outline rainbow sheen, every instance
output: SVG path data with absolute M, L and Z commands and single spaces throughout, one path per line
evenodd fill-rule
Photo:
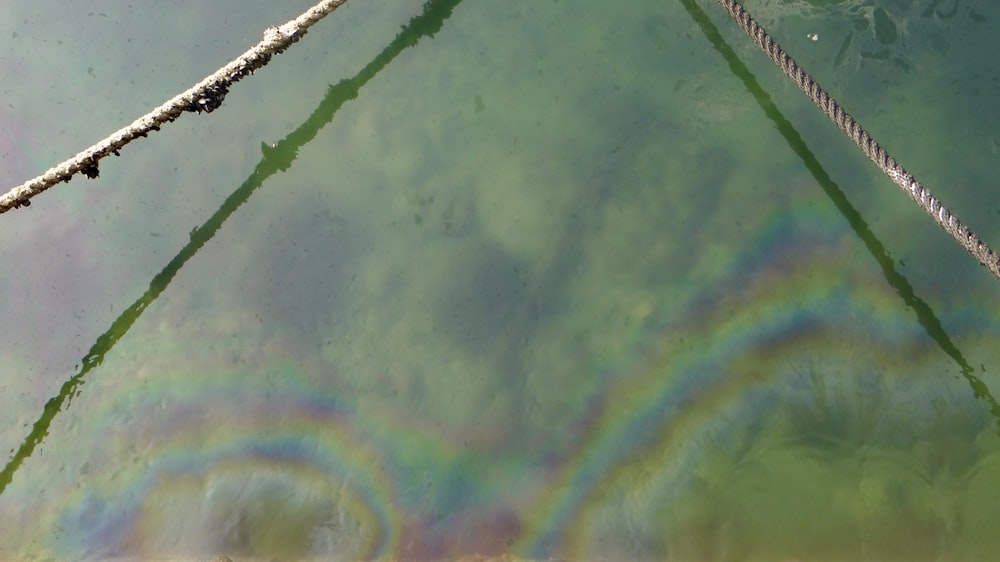
M 146 560 L 449 560 L 501 557 L 541 560 L 858 560 L 987 559 L 997 548 L 1000 411 L 991 411 L 999 355 L 995 284 L 891 195 L 860 190 L 881 180 L 793 109 L 819 160 L 836 162 L 826 183 L 793 150 L 678 4 L 550 3 L 450 3 L 414 25 L 403 7 L 360 6 L 335 28 L 318 27 L 282 58 L 303 56 L 273 70 L 298 79 L 264 79 L 241 101 L 235 89 L 224 107 L 196 126 L 206 143 L 195 146 L 191 131 L 163 139 L 166 164 L 146 154 L 97 192 L 73 193 L 79 201 L 115 197 L 97 219 L 60 204 L 51 216 L 66 219 L 51 232 L 73 258 L 38 257 L 47 266 L 11 286 L 93 284 L 38 314 L 31 299 L 11 299 L 12 322 L 41 337 L 37 357 L 5 348 L 1 442 L 20 463 L 0 497 L 0 559 Z M 867 70 L 902 82 L 871 91 L 871 108 L 889 102 L 911 111 L 901 90 L 935 88 L 888 64 Z M 129 197 L 150 180 L 170 187 L 146 199 Z M 966 116 L 968 142 L 990 128 Z M 360 61 L 333 58 L 356 40 Z M 65 324 L 79 306 L 83 337 Z M 19 346 L 36 341 L 0 325 Z M 345 76 L 324 69 L 336 60 L 351 69 Z M 935 25 L 910 14 L 909 25 Z M 264 166 L 283 157 L 288 169 Z M 190 170 L 171 171 L 184 158 Z

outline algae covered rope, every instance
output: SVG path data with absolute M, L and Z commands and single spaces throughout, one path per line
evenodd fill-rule
M 935 220 L 937 224 L 971 254 L 996 277 L 1000 280 L 1000 256 L 966 226 L 908 172 L 871 137 L 859 123 L 850 115 L 804 70 L 786 53 L 737 0 L 716 0 L 771 59 L 844 133 L 848 135 L 863 152 L 873 162 L 916 203 Z
M 149 133 L 160 129 L 160 125 L 173 121 L 185 112 L 211 112 L 221 105 L 230 86 L 268 63 L 272 57 L 284 51 L 303 36 L 309 28 L 348 0 L 322 0 L 296 18 L 280 26 L 267 28 L 261 41 L 243 54 L 187 90 L 175 96 L 158 107 L 94 145 L 52 168 L 43 174 L 11 189 L 0 198 L 0 214 L 12 209 L 30 205 L 30 198 L 60 183 L 68 181 L 79 172 L 92 179 L 99 175 L 99 161 L 110 154 L 119 155 L 120 149 L 137 138 L 146 137 Z

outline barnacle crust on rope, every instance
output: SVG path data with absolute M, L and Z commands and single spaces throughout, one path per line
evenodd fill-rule
M 173 97 L 158 107 L 73 157 L 51 168 L 43 174 L 11 189 L 0 198 L 0 214 L 21 206 L 28 206 L 32 197 L 60 183 L 66 182 L 79 172 L 90 178 L 96 178 L 99 173 L 99 161 L 110 154 L 118 155 L 122 148 L 137 138 L 147 136 L 150 132 L 159 130 L 161 125 L 173 121 L 185 112 L 212 112 L 220 106 L 228 92 L 230 86 L 268 63 L 272 57 L 284 51 L 304 35 L 307 29 L 348 0 L 323 0 L 296 18 L 280 26 L 267 28 L 261 41 L 240 56 L 187 90 Z

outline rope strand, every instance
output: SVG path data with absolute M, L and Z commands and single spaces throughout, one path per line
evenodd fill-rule
M 119 150 L 137 138 L 147 136 L 150 132 L 159 130 L 162 124 L 173 121 L 185 112 L 212 112 L 221 105 L 230 86 L 268 63 L 272 57 L 284 51 L 303 36 L 310 27 L 348 0 L 323 0 L 296 18 L 278 27 L 270 27 L 264 33 L 262 41 L 234 60 L 200 82 L 84 151 L 52 168 L 43 174 L 11 189 L 0 198 L 0 214 L 15 208 L 30 205 L 31 198 L 60 183 L 67 182 L 78 172 L 92 179 L 99 176 L 98 162 L 110 154 L 119 155 Z
M 1000 280 L 1000 256 L 966 226 L 904 168 L 802 68 L 788 55 L 766 31 L 743 7 L 737 0 L 717 0 L 720 4 L 739 25 L 784 73 L 789 78 L 860 148 L 869 159 L 873 162 L 942 228 L 996 277 Z

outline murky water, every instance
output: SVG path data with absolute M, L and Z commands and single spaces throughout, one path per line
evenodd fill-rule
M 0 557 L 5 559 L 364 560 L 450 560 L 478 556 L 580 560 L 981 560 L 996 550 L 1000 433 L 997 283 L 870 165 L 749 42 L 713 2 L 403 2 L 382 4 L 352 0 L 255 76 L 235 87 L 219 112 L 184 118 L 102 166 L 99 180 L 74 179 L 2 218 L 0 447 L 8 452 L 0 477 Z M 992 109 L 999 6 L 982 2 L 772 2 L 749 3 L 784 46 L 912 172 L 987 240 L 1000 244 L 1000 203 L 992 193 L 999 116 Z M 0 25 L 0 145 L 3 181 L 13 186 L 94 141 L 210 72 L 257 40 L 264 27 L 294 17 L 309 1 L 255 4 L 91 2 L 71 9 L 18 1 Z M 757 90 L 769 94 L 780 119 L 754 101 Z

